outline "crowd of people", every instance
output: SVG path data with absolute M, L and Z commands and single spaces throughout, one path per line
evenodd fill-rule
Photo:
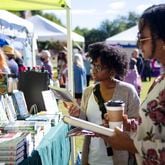
M 107 115 L 104 103 L 110 100 L 122 100 L 125 104 L 123 120 L 123 130 L 116 128 L 114 135 L 109 137 L 101 135 L 87 136 L 84 138 L 84 142 L 82 154 L 82 164 L 85 165 L 89 164 L 92 165 L 147 165 L 165 165 L 165 160 L 164 156 L 165 150 L 165 121 L 164 123 L 165 115 L 165 45 L 165 4 L 161 4 L 152 6 L 145 10 L 139 19 L 138 48 L 134 49 L 130 59 L 123 49 L 111 45 L 106 42 L 99 42 L 89 45 L 88 52 L 84 53 L 78 49 L 74 51 L 73 58 L 74 88 L 74 96 L 81 108 L 80 108 L 73 104 L 65 105 L 68 109 L 71 116 L 84 119 L 96 124 L 106 126 L 108 121 L 110 120 Z M 23 62 L 23 57 L 20 52 L 10 45 L 4 45 L 0 51 L 0 72 L 10 74 L 13 80 L 17 83 L 20 72 L 26 71 L 27 69 Z M 68 88 L 68 68 L 67 55 L 66 51 L 60 51 L 58 55 L 57 66 L 59 86 L 63 88 Z M 152 73 L 151 66 L 153 60 L 157 61 L 162 65 L 161 73 L 155 80 L 147 94 L 146 98 L 142 104 L 140 103 L 141 81 L 151 80 Z M 53 79 L 53 68 L 50 60 L 51 56 L 50 52 L 47 50 L 42 50 L 39 55 L 41 63 L 40 67 L 48 72 L 50 79 Z
M 106 125 L 109 119 L 105 110 L 104 106 L 99 106 L 109 100 L 116 100 L 122 99 L 125 103 L 125 114 L 123 117 L 123 130 L 116 128 L 113 136 L 105 136 L 96 134 L 95 136 L 85 136 L 82 154 L 82 164 L 98 165 L 102 164 L 107 165 L 111 164 L 118 165 L 122 164 L 141 165 L 164 165 L 165 163 L 164 155 L 165 149 L 165 129 L 164 125 L 165 113 L 165 48 L 165 24 L 164 20 L 165 16 L 165 4 L 158 5 L 153 5 L 144 11 L 139 20 L 138 45 L 142 52 L 146 60 L 155 59 L 161 63 L 162 67 L 162 71 L 160 76 L 156 78 L 153 84 L 149 90 L 146 98 L 140 106 L 139 97 L 134 87 L 130 84 L 122 81 L 126 73 L 128 63 L 130 69 L 135 69 L 135 64 L 139 63 L 133 58 L 129 64 L 123 51 L 116 47 L 111 46 L 104 42 L 95 43 L 89 46 L 88 53 L 92 60 L 92 75 L 96 83 L 93 85 L 86 88 L 82 94 L 81 109 L 74 105 L 67 105 L 70 115 L 86 120 L 99 125 Z M 140 74 L 137 67 L 136 70 L 136 74 Z

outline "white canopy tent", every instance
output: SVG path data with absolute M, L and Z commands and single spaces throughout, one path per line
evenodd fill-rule
M 38 15 L 34 15 L 36 16 L 29 17 L 27 20 L 34 24 L 34 33 L 36 36 L 38 41 L 67 41 L 67 29 L 47 19 Z M 84 37 L 72 31 L 71 36 L 72 41 L 80 42 L 84 42 Z
M 128 29 L 113 36 L 106 39 L 106 43 L 107 42 L 113 45 L 117 45 L 123 47 L 124 49 L 128 55 L 128 56 L 132 57 L 131 56 L 133 49 L 137 47 L 137 37 L 138 29 L 138 25 L 134 26 Z
M 136 26 L 138 25 L 134 26 L 124 31 L 113 36 L 106 39 L 107 42 L 111 44 L 122 45 L 135 46 L 137 41 L 138 26 Z
M 32 33 L 33 31 L 33 24 L 30 22 L 24 19 L 17 16 L 16 15 L 4 10 L 0 10 L 0 33 L 5 35 L 9 35 L 15 37 L 26 38 L 28 34 L 28 33 Z
M 32 51 L 30 42 L 32 41 L 33 31 L 33 24 L 30 22 L 16 15 L 4 10 L 0 10 L 0 38 L 6 40 L 9 44 L 14 46 L 14 47 L 22 52 L 24 56 L 24 60 L 26 65 L 28 66 L 32 66 L 33 64 L 33 57 L 31 53 L 28 53 Z

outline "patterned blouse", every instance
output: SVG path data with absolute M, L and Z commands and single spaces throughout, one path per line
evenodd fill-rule
M 148 95 L 142 104 L 140 113 L 141 119 L 140 123 L 137 130 L 137 133 L 134 139 L 134 143 L 138 151 L 138 154 L 136 154 L 137 163 L 140 165 L 165 165 L 165 74 L 161 76 L 157 79 L 157 80 L 154 87 L 152 88 L 148 94 Z

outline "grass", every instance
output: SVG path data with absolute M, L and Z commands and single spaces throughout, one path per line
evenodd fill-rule
M 140 100 L 141 98 L 141 102 L 144 100 L 151 85 L 154 80 L 154 79 L 153 77 L 149 83 L 149 81 L 145 82 L 142 82 L 142 86 L 141 95 Z M 83 139 L 85 138 L 82 136 L 79 136 L 75 137 L 75 153 L 77 157 L 77 153 L 80 151 L 82 151 Z M 62 103 L 60 101 L 59 103 L 59 109 L 62 109 L 63 114 L 68 114 L 67 111 L 66 107 L 65 109 Z

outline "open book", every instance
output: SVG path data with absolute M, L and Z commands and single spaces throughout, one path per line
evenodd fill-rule
M 49 86 L 49 87 L 53 92 L 56 98 L 56 99 L 63 100 L 65 102 L 69 102 L 75 105 L 80 108 L 78 104 L 69 91 L 65 88 L 61 88 L 53 86 Z
M 64 122 L 76 127 L 78 127 L 88 131 L 90 131 L 104 135 L 108 136 L 112 136 L 114 134 L 114 130 L 109 128 L 104 127 L 90 122 L 88 121 L 87 121 L 77 118 L 71 116 L 67 116 L 65 115 L 64 114 L 63 119 Z

